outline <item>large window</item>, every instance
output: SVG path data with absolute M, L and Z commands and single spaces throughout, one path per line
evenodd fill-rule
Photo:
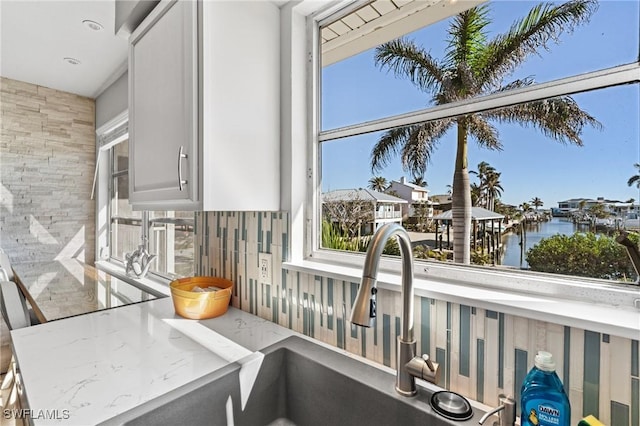
M 319 207 L 326 203 L 327 194 L 354 194 L 366 187 L 374 210 L 395 201 L 402 207 L 401 224 L 410 231 L 416 258 L 440 262 L 471 264 L 498 269 L 534 271 L 634 283 L 638 277 L 624 246 L 616 241 L 625 235 L 637 246 L 640 227 L 640 126 L 639 3 L 626 1 L 576 1 L 555 3 L 491 1 L 466 10 L 473 3 L 459 2 L 449 8 L 455 13 L 424 27 L 436 13 L 425 6 L 428 2 L 396 1 L 353 5 L 320 21 L 318 48 L 320 54 Z M 320 242 L 322 248 L 363 251 L 374 230 L 385 222 L 374 215 L 337 221 L 326 213 L 331 209 L 318 207 Z M 354 211 L 354 200 L 342 199 L 342 212 Z M 471 220 L 460 218 L 470 212 Z
M 133 211 L 129 202 L 128 159 L 129 148 L 126 133 L 120 130 L 118 138 L 113 142 L 104 144 L 101 154 L 106 158 L 100 163 L 109 170 L 107 179 L 102 183 L 109 195 L 105 208 L 107 213 L 104 224 L 107 228 L 106 237 L 101 248 L 101 258 L 107 258 L 117 262 L 125 262 L 126 254 L 132 252 L 141 245 L 145 245 L 149 253 L 156 255 L 149 268 L 150 272 L 166 278 L 184 277 L 193 275 L 194 251 L 193 247 L 194 213 L 173 211 Z M 108 254 L 103 252 L 108 249 Z

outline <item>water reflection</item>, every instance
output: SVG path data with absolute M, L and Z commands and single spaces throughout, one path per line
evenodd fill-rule
M 518 233 L 512 233 L 506 234 L 503 238 L 504 253 L 502 259 L 501 264 L 505 266 L 528 268 L 528 264 L 525 259 L 524 256 L 528 250 L 540 242 L 541 239 L 550 237 L 557 234 L 572 235 L 577 231 L 589 231 L 588 226 L 575 224 L 570 219 L 557 217 L 547 222 L 530 223 L 525 226 L 526 231 L 524 238 Z M 521 248 L 521 240 L 523 240 L 524 251 Z

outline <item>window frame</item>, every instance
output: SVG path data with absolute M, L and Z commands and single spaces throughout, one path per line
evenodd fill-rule
M 344 252 L 320 248 L 321 222 L 321 144 L 327 141 L 419 122 L 443 118 L 557 96 L 589 91 L 625 84 L 640 84 L 640 61 L 537 84 L 525 88 L 429 108 L 342 127 L 321 131 L 321 80 L 320 27 L 361 6 L 364 2 L 348 1 L 324 5 L 321 10 L 301 11 L 306 17 L 306 87 L 293 87 L 306 100 L 307 118 L 306 187 L 304 225 L 297 220 L 296 211 L 291 211 L 291 247 L 300 244 L 305 248 L 302 255 L 293 254 L 283 266 L 288 270 L 322 275 L 345 280 L 356 281 L 364 263 L 364 254 Z M 433 287 L 459 286 L 470 289 L 469 294 L 461 298 L 449 292 L 448 300 L 491 308 L 507 313 L 549 321 L 549 314 L 533 305 L 525 308 L 514 302 L 512 310 L 504 300 L 517 300 L 524 297 L 534 301 L 556 301 L 561 312 L 553 321 L 589 329 L 637 338 L 637 315 L 640 310 L 640 287 L 592 278 L 573 277 L 528 271 L 509 270 L 414 259 L 414 275 L 417 293 L 427 297 L 446 294 L 447 290 L 432 291 Z M 382 256 L 380 266 L 381 286 L 399 291 L 400 259 Z M 614 324 L 606 318 L 589 319 L 589 308 L 597 306 L 614 315 L 620 309 L 624 310 L 624 319 Z M 490 291 L 493 296 L 487 296 L 484 290 Z M 497 300 L 487 299 L 497 295 Z M 572 315 L 580 309 L 581 314 Z

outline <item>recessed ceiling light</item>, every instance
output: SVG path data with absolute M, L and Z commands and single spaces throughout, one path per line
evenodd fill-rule
M 67 63 L 73 65 L 78 65 L 82 63 L 77 59 L 69 57 L 65 57 L 63 60 Z
M 83 20 L 83 24 L 90 29 L 95 31 L 99 31 L 103 30 L 103 26 L 99 23 L 91 20 Z

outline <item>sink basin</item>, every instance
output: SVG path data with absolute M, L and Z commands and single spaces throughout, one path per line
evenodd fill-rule
M 109 420 L 107 424 L 148 425 L 179 424 L 202 425 L 316 425 L 320 426 L 333 425 L 422 425 L 477 425 L 481 413 L 474 413 L 474 417 L 464 422 L 447 420 L 434 412 L 429 403 L 432 392 L 419 386 L 418 395 L 410 398 L 400 396 L 395 390 L 395 375 L 294 335 L 261 351 L 265 355 L 244 408 L 242 409 L 240 385 L 240 365 L 232 364 Z

